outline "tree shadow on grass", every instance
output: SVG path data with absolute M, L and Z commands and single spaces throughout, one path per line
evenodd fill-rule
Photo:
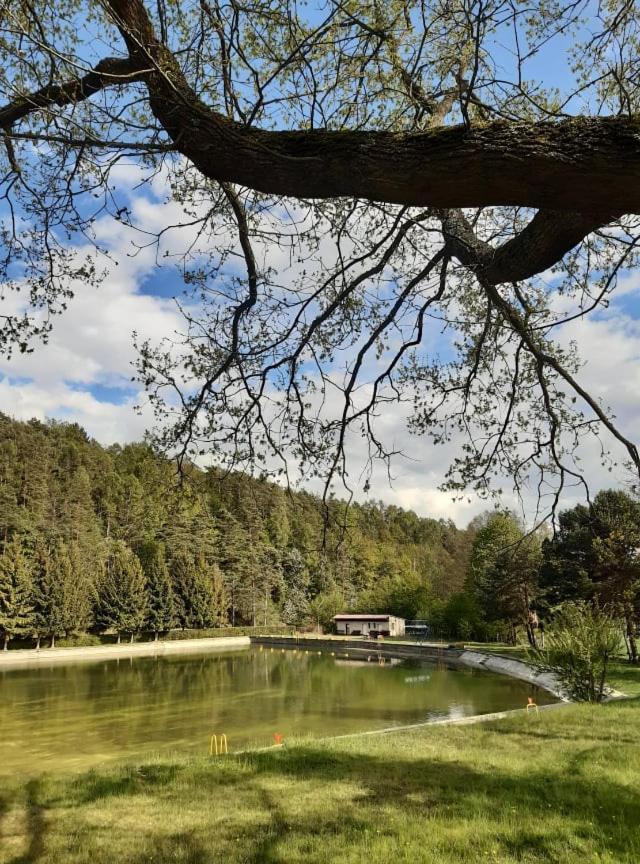
M 25 832 L 28 844 L 26 851 L 22 854 L 12 858 L 9 864 L 34 864 L 41 859 L 45 846 L 46 824 L 45 809 L 41 801 L 41 786 L 40 781 L 34 779 L 27 782 L 25 786 L 25 801 L 26 821 Z
M 73 782 L 70 790 L 74 801 L 80 804 L 89 804 L 113 796 L 123 796 L 132 795 L 151 790 L 157 790 L 171 785 L 176 779 L 182 768 L 179 764 L 159 764 L 143 765 L 132 768 L 128 766 L 121 769 L 112 769 L 106 773 L 101 773 L 97 768 L 80 776 Z
M 283 861 L 288 848 L 309 848 L 309 861 L 320 861 L 324 837 L 333 844 L 337 836 L 345 848 L 356 849 L 364 832 L 374 826 L 388 832 L 410 830 L 412 820 L 423 836 L 433 818 L 455 831 L 470 819 L 478 819 L 479 830 L 502 852 L 505 861 L 558 861 L 558 838 L 546 822 L 566 818 L 565 839 L 571 849 L 580 850 L 586 844 L 592 854 L 609 855 L 616 861 L 633 861 L 640 844 L 640 788 L 602 776 L 602 765 L 596 775 L 589 771 L 589 746 L 599 759 L 609 742 L 605 731 L 586 742 L 584 750 L 559 756 L 558 760 L 531 765 L 524 774 L 492 764 L 485 770 L 472 763 L 436 757 L 394 758 L 386 753 L 353 752 L 311 743 L 273 751 L 257 752 L 212 762 L 162 763 L 100 773 L 95 771 L 78 778 L 65 789 L 65 806 L 79 806 L 103 801 L 106 808 L 111 796 L 133 797 L 159 795 L 179 806 L 210 808 L 212 803 L 229 810 L 226 819 L 195 820 L 193 830 L 168 824 L 140 838 L 142 851 L 125 860 L 134 864 L 150 861 L 176 861 L 182 864 L 210 864 L 220 861 L 220 845 L 233 849 L 228 860 L 260 864 Z M 27 853 L 10 864 L 31 864 L 40 858 L 45 826 L 35 785 L 28 793 L 32 841 Z M 323 788 L 344 783 L 358 792 L 344 803 Z M 309 796 L 310 805 L 304 812 L 289 805 L 301 793 Z M 95 864 L 104 860 L 96 849 Z M 232 847 L 238 837 L 241 845 Z
M 149 862 L 158 862 L 162 864 L 169 862 L 176 864 L 212 864 L 216 859 L 212 857 L 212 850 L 205 844 L 191 834 L 185 832 L 153 837 L 141 855 L 127 859 L 126 864 L 149 864 Z
M 615 860 L 629 860 L 630 849 L 640 846 L 640 790 L 600 778 L 597 783 L 583 775 L 581 768 L 588 763 L 588 758 L 567 761 L 564 773 L 560 766 L 552 775 L 534 767 L 522 776 L 498 770 L 493 766 L 486 771 L 476 770 L 465 763 L 424 759 L 397 762 L 368 755 L 319 750 L 312 747 L 296 747 L 288 752 L 279 754 L 253 754 L 250 758 L 258 776 L 284 774 L 303 780 L 321 779 L 327 782 L 341 780 L 360 784 L 363 791 L 362 800 L 381 808 L 394 807 L 421 820 L 427 816 L 436 816 L 452 822 L 465 820 L 471 808 L 475 814 L 484 809 L 488 822 L 512 819 L 514 811 L 522 820 L 523 829 L 518 839 L 508 840 L 509 854 L 516 856 L 537 851 L 540 860 L 553 859 L 555 838 L 545 834 L 545 822 L 549 817 L 564 816 L 583 827 L 579 836 L 589 836 L 592 842 L 613 855 Z M 540 831 L 525 829 L 525 825 L 540 825 Z

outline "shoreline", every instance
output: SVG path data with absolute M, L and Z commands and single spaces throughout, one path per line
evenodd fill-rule
M 6 652 L 0 651 L 0 671 L 6 669 L 29 668 L 70 663 L 125 659 L 137 657 L 156 656 L 202 652 L 244 650 L 252 645 L 249 635 L 235 637 L 214 637 L 184 640 L 161 640 L 157 641 L 108 645 L 33 649 L 18 649 Z
M 311 648 L 325 652 L 335 651 L 338 647 L 362 655 L 372 655 L 403 659 L 420 659 L 487 671 L 520 680 L 547 691 L 563 703 L 572 703 L 555 674 L 540 671 L 525 661 L 445 643 L 385 642 L 331 635 L 322 636 L 310 635 L 289 636 L 265 635 L 213 637 L 104 645 L 0 651 L 0 671 L 44 667 L 69 663 L 95 662 L 146 657 L 245 650 L 255 645 L 265 648 L 298 649 Z M 626 697 L 621 691 L 612 690 L 606 701 Z
M 436 643 L 387 642 L 331 636 L 327 637 L 302 636 L 298 637 L 268 636 L 254 636 L 250 638 L 252 644 L 290 649 L 313 647 L 317 650 L 332 651 L 339 647 L 361 654 L 411 659 L 421 659 L 433 662 L 443 662 L 487 671 L 521 680 L 546 691 L 565 703 L 571 702 L 557 677 L 551 673 L 539 671 L 524 661 L 499 655 Z

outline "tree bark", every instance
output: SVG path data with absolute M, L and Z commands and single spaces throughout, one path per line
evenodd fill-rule
M 630 661 L 634 664 L 639 663 L 639 658 L 637 644 L 634 631 L 634 622 L 631 615 L 627 614 L 626 618 L 627 636 L 627 640 L 629 648 Z
M 535 633 L 533 626 L 527 620 L 526 627 L 527 638 L 531 647 L 535 649 L 538 647 L 537 644 Z
M 247 186 L 261 192 L 303 198 L 353 197 L 406 205 L 452 208 L 511 205 L 584 213 L 640 212 L 640 119 L 636 117 L 579 117 L 553 122 L 498 121 L 471 126 L 442 127 L 419 132 L 301 130 L 291 131 L 266 131 L 234 122 L 206 105 L 188 84 L 175 57 L 158 41 L 142 0 L 108 0 L 108 5 L 126 43 L 133 68 L 154 68 L 144 75 L 152 111 L 176 146 L 206 177 Z

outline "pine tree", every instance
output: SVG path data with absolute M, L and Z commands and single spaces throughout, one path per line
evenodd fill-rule
M 213 600 L 213 606 L 215 618 L 214 622 L 215 626 L 223 626 L 228 623 L 228 619 L 227 615 L 229 602 L 227 588 L 221 571 L 217 564 L 213 563 L 209 568 L 209 574 L 212 586 Z
M 277 549 L 285 549 L 290 541 L 291 531 L 289 520 L 287 503 L 284 490 L 275 485 L 271 491 L 269 502 L 269 509 L 266 523 L 266 527 L 270 541 Z
M 281 562 L 284 586 L 284 598 L 282 606 L 282 619 L 285 623 L 295 626 L 301 626 L 309 614 L 309 575 L 303 558 L 298 549 L 287 549 L 282 555 Z
M 197 561 L 181 550 L 172 560 L 171 573 L 176 601 L 177 615 L 180 626 L 184 629 L 196 629 L 210 627 L 216 622 L 217 614 L 214 595 L 213 585 L 203 558 L 199 557 Z
M 116 631 L 119 643 L 123 632 L 130 633 L 132 642 L 135 633 L 141 629 L 144 623 L 147 611 L 146 603 L 145 578 L 143 570 L 138 558 L 123 541 L 114 541 L 109 552 L 106 567 L 98 588 L 96 615 L 96 622 L 103 630 L 112 629 Z
M 4 552 L 0 558 L 0 634 L 2 634 L 4 650 L 7 650 L 9 641 L 18 636 L 32 636 L 34 631 L 34 621 L 32 597 L 32 586 L 30 568 L 19 538 L 15 536 L 6 546 Z
M 0 533 L 1 549 L 8 543 L 12 535 L 21 528 L 22 512 L 18 502 L 18 494 L 19 480 L 18 473 L 20 466 L 18 456 L 18 449 L 16 443 L 8 437 L 11 428 L 1 430 L 4 439 L 0 442 Z
M 93 603 L 98 575 L 104 550 L 101 543 L 88 560 L 85 552 L 78 543 L 70 543 L 68 549 L 72 578 L 66 582 L 66 600 L 67 618 L 66 633 L 80 633 L 85 631 L 93 624 Z
M 65 583 L 70 576 L 71 563 L 65 546 L 60 542 L 55 562 L 44 544 L 40 544 L 36 550 L 33 579 L 34 626 L 38 648 L 43 637 L 48 637 L 51 641 L 51 647 L 55 647 L 55 638 L 65 634 Z
M 227 588 L 229 600 L 229 615 L 232 627 L 237 624 L 242 598 L 243 581 L 248 568 L 247 559 L 251 546 L 246 533 L 239 522 L 225 510 L 220 514 L 219 521 L 221 532 L 219 558 L 219 562 Z
M 176 622 L 175 600 L 171 577 L 166 563 L 164 545 L 155 541 L 150 541 L 143 545 L 139 554 L 146 578 L 147 608 L 146 626 L 154 632 L 156 641 L 160 632 L 170 630 Z
M 91 606 L 90 587 L 83 575 L 79 553 L 75 544 L 70 548 L 60 540 L 53 554 L 49 554 L 44 544 L 39 544 L 36 555 L 33 578 L 33 590 L 35 621 L 35 629 L 38 647 L 43 636 L 48 637 L 53 648 L 56 638 L 75 632 L 84 632 L 91 622 Z

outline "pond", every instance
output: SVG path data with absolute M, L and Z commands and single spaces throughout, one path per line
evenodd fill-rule
M 301 736 L 328 736 L 523 707 L 531 694 L 540 705 L 554 701 L 553 696 L 520 681 L 483 671 L 454 668 L 413 660 L 368 661 L 355 654 L 335 656 L 313 652 L 255 648 L 238 652 L 142 657 L 69 665 L 0 671 L 0 774 L 83 769 L 108 761 L 176 753 L 207 753 L 211 734 L 226 734 L 230 751 L 273 744 L 276 733 L 284 739 Z

